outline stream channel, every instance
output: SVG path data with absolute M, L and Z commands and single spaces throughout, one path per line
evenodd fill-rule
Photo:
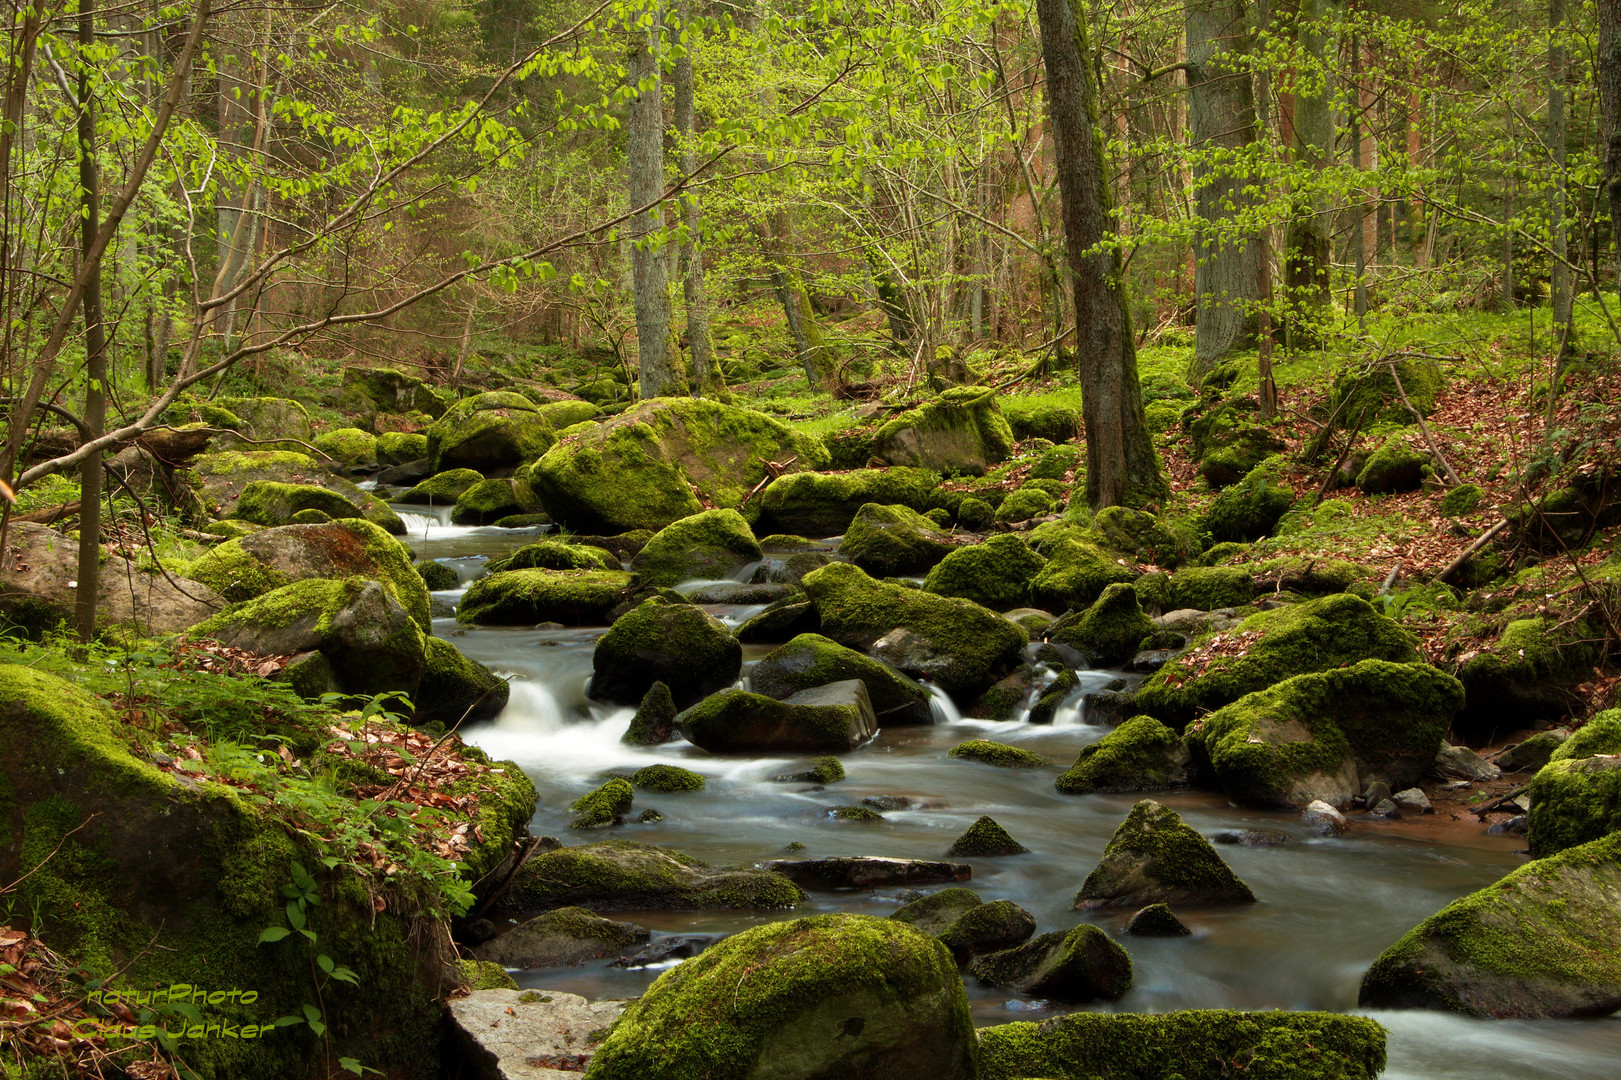
M 1354 1011 L 1361 975 L 1382 950 L 1427 916 L 1522 864 L 1524 839 L 1432 817 L 1381 821 L 1357 815 L 1341 838 L 1316 836 L 1289 813 L 1234 808 L 1221 795 L 1191 791 L 1151 793 L 1206 836 L 1237 827 L 1287 832 L 1289 843 L 1268 847 L 1221 846 L 1217 849 L 1260 899 L 1251 906 L 1177 910 L 1193 937 L 1161 940 L 1121 934 L 1130 912 L 1074 912 L 1073 897 L 1137 795 L 1061 796 L 1053 779 L 1108 729 L 1086 724 L 1078 695 L 1117 676 L 1113 672 L 1081 671 L 1082 686 L 1049 725 L 964 719 L 938 690 L 933 726 L 883 729 L 872 742 L 842 757 L 848 779 L 829 787 L 772 781 L 773 775 L 807 768 L 808 758 L 719 758 L 682 741 L 650 749 L 620 743 L 634 710 L 587 700 L 594 644 L 607 627 L 548 630 L 465 627 L 439 616 L 433 631 L 511 681 L 511 701 L 498 719 L 462 731 L 467 741 L 525 768 L 540 797 L 530 832 L 576 843 L 611 837 L 670 847 L 714 865 L 747 864 L 786 856 L 791 841 L 806 845 L 791 857 L 866 855 L 937 859 L 979 815 L 992 815 L 1030 854 L 973 860 L 970 886 L 986 900 L 1009 899 L 1033 913 L 1041 933 L 1092 921 L 1115 936 L 1134 959 L 1134 986 L 1120 1001 L 1085 1007 L 1130 1013 L 1206 1008 Z M 1436 1011 L 1367 1012 L 1389 1028 L 1387 1080 L 1616 1080 L 1621 1077 L 1621 1017 L 1578 1021 L 1481 1021 Z M 665 820 L 583 835 L 569 830 L 568 804 L 613 774 L 658 762 L 678 764 L 706 777 L 703 791 L 667 794 L 638 793 L 636 809 L 657 808 Z M 541 530 L 448 526 L 448 513 L 398 504 L 414 552 L 459 570 L 462 588 L 431 594 L 452 606 L 486 563 L 538 538 Z M 767 921 L 831 912 L 887 915 L 900 905 L 900 888 L 814 893 L 793 913 L 614 911 L 609 916 L 643 925 L 655 934 L 725 934 Z M 513 971 L 517 983 L 602 998 L 637 997 L 667 966 L 621 970 L 600 962 L 583 968 Z M 1038 1020 L 1069 1011 L 988 987 L 966 980 L 976 1025 Z M 949 747 L 977 736 L 1010 743 L 1046 756 L 1049 767 L 1010 771 L 946 757 Z M 883 822 L 834 822 L 825 812 L 875 795 L 910 796 L 917 808 L 885 813 Z M 705 608 L 733 627 L 760 609 L 708 604 Z M 744 676 L 771 648 L 745 645 Z

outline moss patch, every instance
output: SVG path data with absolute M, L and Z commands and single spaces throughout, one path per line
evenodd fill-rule
M 973 739 L 957 744 L 948 751 L 948 757 L 979 762 L 1003 768 L 1033 768 L 1046 764 L 1045 759 L 1032 751 L 984 739 Z

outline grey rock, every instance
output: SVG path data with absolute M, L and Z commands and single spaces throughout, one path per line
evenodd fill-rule
M 1345 831 L 1348 823 L 1346 817 L 1335 807 L 1321 800 L 1315 800 L 1306 806 L 1300 816 L 1302 821 L 1323 835 L 1339 835 Z
M 1417 815 L 1433 813 L 1433 807 L 1430 801 L 1423 791 L 1415 787 L 1402 790 L 1393 794 L 1391 799 L 1404 815 Z
M 900 885 L 914 886 L 928 884 L 965 882 L 972 877 L 972 867 L 966 863 L 863 856 L 851 856 L 804 860 L 774 860 L 760 864 L 760 869 L 782 874 L 801 887 L 823 891 L 872 888 Z
M 448 1002 L 449 1012 L 465 1054 L 480 1080 L 577 1080 L 594 1052 L 601 1034 L 619 1018 L 628 1003 L 624 1001 L 591 1001 L 576 995 L 552 991 L 482 990 Z
M 588 961 L 627 953 L 649 941 L 650 931 L 638 925 L 607 919 L 582 908 L 568 907 L 541 914 L 525 921 L 474 949 L 474 954 L 478 959 L 496 962 L 507 968 L 548 968 L 581 966 Z
M 1287 833 L 1276 830 L 1242 828 L 1221 830 L 1212 834 L 1210 838 L 1214 843 L 1250 847 L 1259 847 L 1280 846 L 1289 842 L 1290 838 Z
M 1474 782 L 1495 780 L 1500 777 L 1502 770 L 1498 765 L 1488 762 L 1468 747 L 1456 746 L 1443 742 L 1432 767 L 1434 773 L 1446 779 Z

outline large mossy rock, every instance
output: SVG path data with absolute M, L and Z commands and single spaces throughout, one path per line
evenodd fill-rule
M 1346 366 L 1336 377 L 1327 404 L 1337 427 L 1370 429 L 1380 424 L 1408 425 L 1414 423 L 1414 417 L 1403 401 L 1395 380 L 1399 377 L 1407 398 L 1420 414 L 1427 417 L 1434 411 L 1440 392 L 1445 388 L 1445 377 L 1436 361 L 1412 358 L 1366 368 L 1359 365 Z
M 965 914 L 983 905 L 983 898 L 973 890 L 963 887 L 949 887 L 904 904 L 888 917 L 910 924 L 922 932 L 937 937 Z
M 1253 469 L 1240 480 L 1220 493 L 1206 512 L 1205 527 L 1215 542 L 1249 542 L 1271 534 L 1295 500 L 1295 492 L 1282 480 L 1278 459 L 1269 459 Z
M 1074 1003 L 1096 1000 L 1117 1000 L 1131 987 L 1133 966 L 1127 951 L 1096 926 L 1084 924 L 1073 929 L 1040 935 L 1016 948 L 979 956 L 969 964 L 969 971 L 982 983 L 1031 995 L 1038 998 Z
M 358 428 L 347 427 L 333 429 L 316 437 L 312 442 L 315 448 L 345 467 L 358 471 L 377 464 L 376 436 Z
M 259 1002 L 244 1006 L 227 1002 L 205 1008 L 209 1023 L 260 1025 L 296 1010 L 311 994 L 310 953 L 292 943 L 260 944 L 263 929 L 286 922 L 283 893 L 293 860 L 315 865 L 279 821 L 255 808 L 238 790 L 209 782 L 182 781 L 133 756 L 115 734 L 115 720 L 99 702 L 65 680 L 17 666 L 0 664 L 0 837 L 0 878 L 15 883 L 14 902 L 45 917 L 35 928 L 50 948 L 111 987 L 143 992 L 180 983 L 257 990 Z M 415 945 L 430 922 L 401 916 L 393 904 L 377 913 L 368 890 L 341 869 L 323 878 L 324 902 L 307 907 L 308 927 L 342 964 L 357 973 L 355 986 L 332 982 L 322 989 L 331 1040 L 198 1038 L 187 1043 L 186 1065 L 204 1080 L 268 1080 L 324 1074 L 330 1054 L 353 1055 L 398 1077 L 431 1080 L 438 1075 L 443 970 L 438 955 Z
M 1094 743 L 1082 748 L 1073 766 L 1057 778 L 1054 786 L 1063 794 L 1081 794 L 1159 790 L 1183 786 L 1189 781 L 1192 772 L 1189 752 L 1181 737 L 1152 717 L 1138 716 L 1126 721 Z
M 1233 873 L 1208 840 L 1182 821 L 1180 815 L 1152 800 L 1139 801 L 1110 838 L 1098 867 L 1087 877 L 1075 899 L 1077 910 L 1104 907 L 1140 908 L 1154 902 L 1179 906 L 1248 903 L 1256 900 L 1249 887 Z
M 1189 726 L 1186 741 L 1203 767 L 1208 767 L 1229 797 L 1242 805 L 1301 808 L 1318 799 L 1343 809 L 1372 782 L 1383 781 L 1393 792 L 1414 786 L 1434 762 L 1443 737 L 1463 702 L 1463 688 L 1456 679 L 1424 664 L 1399 664 L 1367 659 L 1352 666 L 1296 676 L 1246 696 Z
M 835 754 L 850 751 L 877 734 L 877 723 L 863 682 L 853 679 L 804 690 L 782 700 L 736 689 L 724 690 L 706 698 L 679 715 L 675 721 L 684 738 L 700 748 L 716 754 L 737 753 L 763 755 L 798 754 Z
M 769 654 L 750 670 L 750 687 L 756 693 L 779 699 L 786 699 L 803 690 L 849 679 L 859 679 L 865 686 L 879 727 L 933 723 L 928 693 L 921 685 L 879 661 L 817 634 L 801 634 Z
M 1295 675 L 1337 668 L 1369 658 L 1404 664 L 1421 661 L 1415 636 L 1356 596 L 1339 594 L 1256 614 L 1231 631 L 1203 638 L 1187 653 L 1165 665 L 1153 675 L 1135 697 L 1133 707 L 1180 730 L 1199 712 L 1213 710 Z M 1242 644 L 1242 650 L 1230 655 L 1212 650 L 1214 646 Z
M 429 635 L 425 639 L 424 661 L 416 692 L 411 698 L 415 707 L 414 720 L 418 723 L 439 723 L 449 727 L 494 719 L 507 705 L 510 695 L 509 684 L 482 664 L 467 657 L 447 640 Z
M 629 954 L 650 940 L 650 930 L 635 924 L 611 920 L 579 907 L 564 907 L 540 914 L 517 925 L 472 950 L 477 959 L 498 963 L 505 968 L 531 969 L 582 966 L 589 961 Z
M 1461 726 L 1481 734 L 1519 729 L 1536 720 L 1557 720 L 1568 714 L 1582 699 L 1576 688 L 1592 676 L 1592 666 L 1600 657 L 1596 642 L 1603 639 L 1602 628 L 1579 621 L 1559 630 L 1542 617 L 1510 620 L 1490 646 L 1478 649 L 1458 667 L 1457 674 L 1466 689 L 1466 700 Z
M 0 628 L 12 627 L 35 639 L 73 620 L 77 599 L 78 560 L 77 541 L 43 525 L 12 520 L 8 528 L 5 549 L 0 550 Z M 177 575 L 168 576 L 111 553 L 101 560 L 98 573 L 96 619 L 99 630 L 124 629 L 143 637 L 180 632 L 224 608 L 226 600 L 205 583 Z
M 518 871 L 510 887 L 498 898 L 492 911 L 523 917 L 562 907 L 579 906 L 597 910 L 619 909 L 734 910 L 784 910 L 794 908 L 806 895 L 782 874 L 756 869 L 717 869 L 674 850 L 623 841 L 605 841 L 553 850 L 531 857 Z
M 191 460 L 189 468 L 204 503 L 216 512 L 227 513 L 234 509 L 243 487 L 254 481 L 267 481 L 283 483 L 312 483 L 324 486 L 336 476 L 303 452 L 244 450 L 216 451 L 199 455 Z
M 402 504 L 417 505 L 451 506 L 457 502 L 463 494 L 484 481 L 483 474 L 471 468 L 456 468 L 435 473 L 400 495 L 396 501 Z
M 401 415 L 419 412 L 435 420 L 446 412 L 447 404 L 439 393 L 418 377 L 388 367 L 346 367 L 337 403 L 339 408 L 356 416 L 363 427 L 373 427 L 378 413 Z
M 429 463 L 435 472 L 461 468 L 473 469 L 482 473 L 507 473 L 545 453 L 557 440 L 553 427 L 539 407 L 521 394 L 500 391 L 481 394 L 461 400 L 447 410 L 427 431 Z
M 879 577 L 922 575 L 961 545 L 962 541 L 920 513 L 900 505 L 866 504 L 859 509 L 840 542 L 839 552 L 869 574 Z
M 588 1066 L 589 1080 L 745 1080 L 754 1076 L 782 1080 L 831 1080 L 835 1078 L 975 1080 L 977 1045 L 965 991 L 949 951 L 938 942 L 900 922 L 859 915 L 824 915 L 752 928 L 723 941 L 661 976 L 613 1028 Z
M 828 454 L 821 443 L 764 414 L 706 400 L 657 397 L 591 426 L 571 429 L 529 472 L 529 482 L 552 517 L 578 531 L 614 533 L 641 528 L 658 529 L 710 507 L 737 508 L 767 473 L 768 464 L 793 462 L 785 468 L 803 470 L 826 466 Z
M 1030 913 L 1011 901 L 1001 900 L 978 905 L 962 914 L 937 935 L 960 963 L 974 956 L 1000 952 L 1018 947 L 1033 936 L 1037 923 Z
M 1139 575 L 1123 560 L 1110 554 L 1083 533 L 1068 529 L 1055 533 L 1049 538 L 1033 532 L 1039 541 L 1038 549 L 1048 560 L 1031 584 L 1033 602 L 1038 606 L 1059 613 L 1069 610 L 1080 610 L 1092 604 L 1110 584 L 1131 582 Z
M 239 418 L 242 423 L 236 430 L 241 434 L 256 440 L 289 440 L 283 444 L 266 446 L 261 443 L 245 443 L 228 435 L 217 436 L 215 444 L 218 449 L 227 450 L 239 445 L 266 450 L 303 451 L 299 443 L 309 443 L 312 438 L 312 428 L 308 412 L 303 405 L 290 399 L 274 397 L 223 397 L 215 400 L 214 404 Z
M 519 489 L 519 485 L 510 479 L 488 479 L 471 485 L 457 498 L 451 514 L 452 524 L 471 526 L 491 525 L 505 518 L 535 510 L 537 505 L 526 499 Z
M 1136 589 L 1130 584 L 1111 584 L 1105 588 L 1096 601 L 1077 617 L 1063 619 L 1048 630 L 1047 639 L 1080 651 L 1094 667 L 1116 667 L 1131 659 L 1138 652 L 1143 639 L 1154 633 L 1154 624 L 1142 610 Z
M 472 584 L 458 606 L 456 616 L 459 623 L 477 625 L 532 625 L 554 621 L 566 625 L 602 625 L 631 582 L 631 575 L 623 571 L 522 569 L 498 572 L 479 579 Z
M 1247 568 L 1235 566 L 1190 567 L 1177 569 L 1170 577 L 1168 582 L 1169 594 L 1166 610 L 1193 609 L 1208 611 L 1248 604 L 1254 597 L 1256 590 L 1255 580 Z M 1336 592 L 1344 591 L 1345 585 L 1327 591 Z
M 491 560 L 486 567 L 492 573 L 508 570 L 529 569 L 568 570 L 595 570 L 618 571 L 622 569 L 622 563 L 608 551 L 590 544 L 567 542 L 563 540 L 543 540 L 522 546 L 504 559 Z
M 1621 831 L 1621 757 L 1612 753 L 1551 761 L 1534 776 L 1529 787 L 1528 839 L 1531 854 L 1541 857 Z
M 962 387 L 946 390 L 936 399 L 902 413 L 885 422 L 873 436 L 871 455 L 892 466 L 920 467 L 948 474 L 980 475 L 1012 454 L 1013 434 L 997 403 L 995 391 L 980 387 Z
M 1190 1010 L 1158 1014 L 1075 1012 L 1042 1023 L 1016 1022 L 980 1029 L 981 1080 L 1016 1080 L 1038 1077 L 1054 1080 L 1169 1080 L 1230 1080 L 1237 1075 L 1250 1080 L 1376 1080 L 1386 1064 L 1385 1030 L 1376 1020 L 1321 1012 Z
M 317 483 L 287 483 L 265 480 L 254 480 L 243 485 L 235 500 L 232 517 L 251 523 L 270 527 L 301 523 L 298 518 L 310 511 L 333 520 L 363 518 L 396 535 L 405 535 L 403 520 L 378 498 L 335 476 L 330 476 Z
M 924 590 L 939 595 L 966 599 L 996 611 L 1007 611 L 1030 603 L 1032 582 L 1046 565 L 1047 560 L 1031 549 L 1022 538 L 1014 534 L 1003 534 L 974 545 L 959 548 L 948 555 L 929 572 L 924 584 Z
M 1602 1016 L 1621 1008 L 1621 834 L 1613 834 L 1520 867 L 1493 885 L 1456 901 L 1424 921 L 1379 956 L 1363 978 L 1358 1004 L 1371 1007 L 1430 1008 L 1477 1016 L 1534 1018 Z
M 832 564 L 806 576 L 802 584 L 817 608 L 823 635 L 841 644 L 866 651 L 912 677 L 934 681 L 955 697 L 969 703 L 1015 664 L 1029 636 L 1015 624 L 970 601 L 943 597 L 874 580 L 850 564 Z
M 1554 761 L 1582 758 L 1598 755 L 1621 755 L 1621 707 L 1596 714 L 1551 752 L 1549 760 Z
M 1366 494 L 1372 495 L 1396 493 L 1416 490 L 1423 484 L 1425 469 L 1429 462 L 1429 456 L 1408 446 L 1400 433 L 1394 433 L 1367 458 L 1363 468 L 1357 477 L 1357 486 Z
M 741 570 L 763 558 L 763 553 L 746 520 L 735 509 L 708 510 L 679 520 L 658 531 L 630 562 L 638 584 L 652 586 L 671 586 L 694 579 L 731 579 Z
M 373 694 L 391 690 L 415 691 L 422 672 L 426 648 L 422 629 L 386 585 L 359 577 L 334 580 L 312 579 L 294 582 L 232 607 L 188 630 L 188 639 L 210 639 L 251 652 L 270 655 L 295 655 L 318 651 L 326 658 L 344 693 Z
M 861 469 L 835 474 L 808 472 L 789 473 L 774 480 L 759 495 L 762 530 L 814 537 L 826 537 L 845 533 L 861 507 L 870 503 L 888 506 L 900 505 L 921 513 L 938 505 L 939 474 L 924 469 L 890 468 L 886 469 Z
M 626 705 L 639 704 L 656 681 L 666 684 L 676 705 L 682 709 L 733 684 L 741 672 L 742 645 L 719 620 L 695 606 L 652 597 L 618 619 L 596 645 L 593 660 L 593 674 L 588 692 L 593 697 Z
M 362 577 L 383 582 L 424 630 L 431 631 L 428 592 L 421 574 L 412 566 L 410 550 L 376 525 L 358 518 L 316 525 L 294 525 L 263 529 L 217 546 L 191 564 L 188 572 L 231 602 L 242 602 L 300 580 Z

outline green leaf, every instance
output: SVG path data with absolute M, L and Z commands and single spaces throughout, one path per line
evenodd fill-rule
M 323 971 L 329 975 L 333 974 L 336 965 L 332 958 L 328 955 L 323 953 L 318 955 L 316 959 L 317 964 Z
M 257 943 L 260 944 L 279 941 L 287 937 L 291 932 L 288 928 L 277 926 L 272 926 L 264 929 L 261 933 Z
M 312 1025 L 321 1019 L 322 1014 L 318 1008 L 312 1004 L 308 1003 L 303 1003 L 302 1008 L 305 1017 Z
M 305 928 L 307 922 L 302 903 L 298 900 L 292 900 L 287 903 L 286 908 L 287 919 L 293 929 L 301 930 Z

